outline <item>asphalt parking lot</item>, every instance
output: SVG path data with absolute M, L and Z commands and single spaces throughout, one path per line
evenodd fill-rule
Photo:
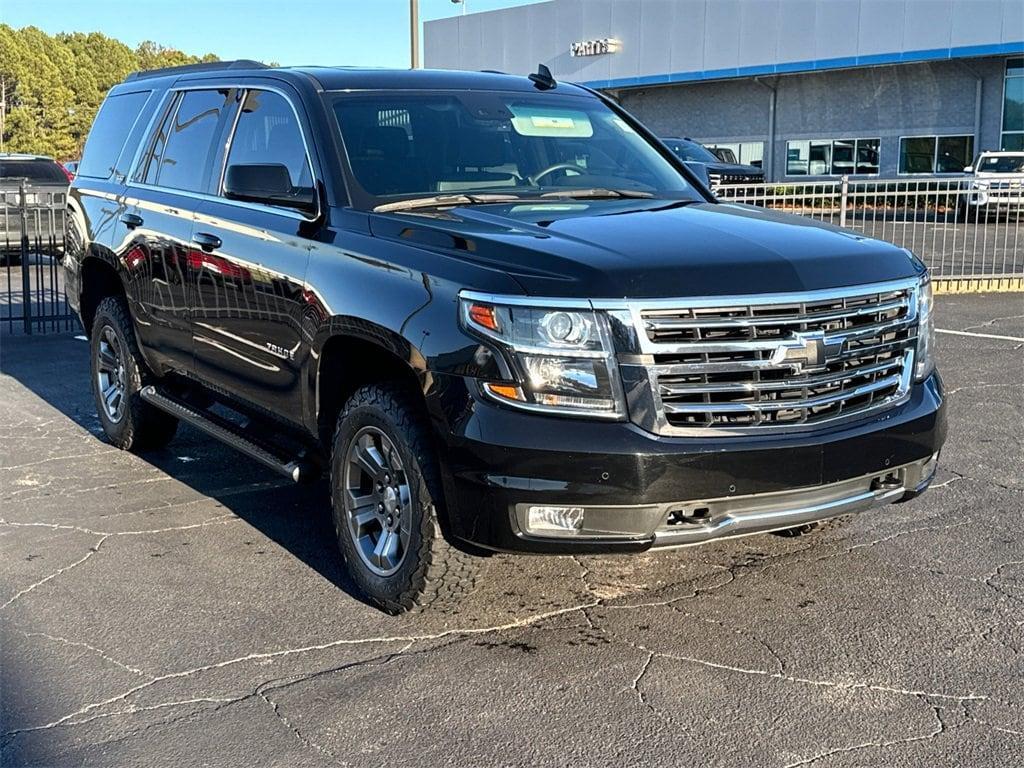
M 13 766 L 400 765 L 1018 766 L 1024 760 L 1024 295 L 940 297 L 939 328 L 986 336 L 941 334 L 938 351 L 949 403 L 950 435 L 932 491 L 914 502 L 872 511 L 842 526 L 793 540 L 769 536 L 633 557 L 492 558 L 481 562 L 478 589 L 456 612 L 387 617 L 361 602 L 341 575 L 332 543 L 324 486 L 291 486 L 194 431 L 184 429 L 168 450 L 140 457 L 120 452 L 102 442 L 88 389 L 86 344 L 69 336 L 0 337 L 0 763 Z

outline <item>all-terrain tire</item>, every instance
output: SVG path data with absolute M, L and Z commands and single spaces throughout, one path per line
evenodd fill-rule
M 350 397 L 338 417 L 332 446 L 330 479 L 333 515 L 337 540 L 349 574 L 370 602 L 393 615 L 416 609 L 448 610 L 473 589 L 475 566 L 472 556 L 450 544 L 444 537 L 439 520 L 439 508 L 444 502 L 440 473 L 425 414 L 407 391 L 395 384 L 379 384 L 361 388 Z M 397 450 L 410 496 L 406 509 L 410 523 L 408 545 L 395 572 L 388 575 L 377 574 L 364 562 L 350 528 L 350 517 L 345 505 L 345 470 L 351 444 L 368 428 L 381 431 Z
M 178 426 L 177 419 L 147 403 L 139 396 L 142 388 L 152 383 L 155 378 L 149 370 L 139 350 L 128 308 L 123 297 L 111 296 L 102 300 L 97 308 L 90 338 L 92 387 L 98 415 L 105 433 L 111 443 L 123 450 L 139 451 L 163 447 L 173 438 Z M 119 418 L 113 418 L 105 407 L 99 379 L 100 346 L 109 331 L 120 345 L 120 361 L 123 365 L 123 392 L 124 406 Z

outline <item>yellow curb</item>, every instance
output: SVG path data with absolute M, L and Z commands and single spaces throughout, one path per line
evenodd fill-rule
M 980 277 L 976 278 L 941 278 L 933 279 L 933 286 L 935 294 L 993 293 L 1024 292 L 1024 277 L 1001 277 L 989 278 Z

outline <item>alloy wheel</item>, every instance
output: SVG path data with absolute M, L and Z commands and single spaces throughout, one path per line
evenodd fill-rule
M 368 426 L 361 428 L 350 442 L 345 460 L 343 481 L 344 505 L 348 531 L 363 562 L 375 575 L 388 576 L 396 572 L 401 565 L 408 550 L 411 526 L 411 489 L 398 451 L 391 439 L 377 427 Z
M 101 403 L 108 419 L 114 423 L 118 423 L 124 415 L 126 403 L 126 389 L 127 377 L 124 360 L 124 351 L 121 341 L 111 326 L 104 326 L 101 331 L 97 351 L 97 382 Z

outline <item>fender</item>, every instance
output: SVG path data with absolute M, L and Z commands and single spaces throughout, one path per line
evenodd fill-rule
M 304 424 L 316 435 L 321 398 L 319 387 L 321 357 L 329 340 L 339 337 L 355 338 L 378 346 L 408 364 L 410 371 L 422 382 L 428 407 L 432 412 L 433 374 L 438 373 L 470 374 L 482 364 L 491 363 L 489 350 L 479 354 L 480 344 L 462 331 L 458 322 L 457 292 L 467 285 L 490 285 L 495 292 L 520 293 L 519 285 L 505 272 L 484 266 L 405 240 L 372 235 L 365 216 L 354 219 L 351 211 L 332 211 L 332 221 L 343 221 L 347 228 L 331 228 L 311 251 L 305 280 L 303 334 L 310 348 L 304 366 Z

